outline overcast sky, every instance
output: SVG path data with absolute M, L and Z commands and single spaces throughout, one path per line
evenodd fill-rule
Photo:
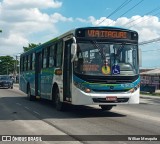
M 0 0 L 0 28 L 3 32 L 0 35 L 0 56 L 5 55 L 9 55 L 14 56 L 18 54 L 23 52 L 23 46 L 27 46 L 29 42 L 30 43 L 42 43 L 62 34 L 67 31 L 74 28 L 78 27 L 95 26 L 115 26 L 127 28 L 138 31 L 139 35 L 139 40 L 140 42 L 160 37 L 160 4 L 159 0 L 93 0 Z M 153 68 L 160 67 L 160 42 L 139 46 L 142 50 L 142 67 L 147 68 Z

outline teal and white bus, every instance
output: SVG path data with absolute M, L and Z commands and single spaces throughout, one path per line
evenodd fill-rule
M 20 90 L 26 93 L 29 99 L 33 100 L 37 98 L 47 99 L 53 101 L 57 110 L 63 110 L 66 102 L 75 105 L 99 105 L 104 110 L 110 110 L 114 106 L 121 104 L 138 104 L 139 102 L 140 83 L 139 66 L 138 32 L 126 29 L 114 27 L 86 27 L 82 28 L 77 28 L 38 46 L 20 55 Z

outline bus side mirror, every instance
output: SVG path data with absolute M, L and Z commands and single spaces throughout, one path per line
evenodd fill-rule
M 71 53 L 72 57 L 71 62 L 73 62 L 77 57 L 76 53 L 77 55 L 77 44 L 76 43 L 72 43 L 71 48 Z
M 142 52 L 140 48 L 139 49 L 139 67 L 142 67 Z

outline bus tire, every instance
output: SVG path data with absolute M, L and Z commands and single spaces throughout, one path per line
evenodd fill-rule
M 111 110 L 113 107 L 112 105 L 100 105 L 100 106 L 102 110 L 107 111 Z
M 29 85 L 28 84 L 27 92 L 27 96 L 30 101 L 34 101 L 35 99 L 35 97 L 31 95 L 31 90 Z
M 55 106 L 56 110 L 61 111 L 65 110 L 64 109 L 64 103 L 60 101 L 60 96 L 58 88 L 57 88 L 55 92 Z

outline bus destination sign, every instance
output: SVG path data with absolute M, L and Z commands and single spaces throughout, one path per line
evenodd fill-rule
M 87 29 L 85 35 L 87 37 L 97 38 L 101 38 L 116 39 L 130 39 L 130 37 L 129 33 L 128 33 L 125 31 L 110 30 L 99 30 Z

